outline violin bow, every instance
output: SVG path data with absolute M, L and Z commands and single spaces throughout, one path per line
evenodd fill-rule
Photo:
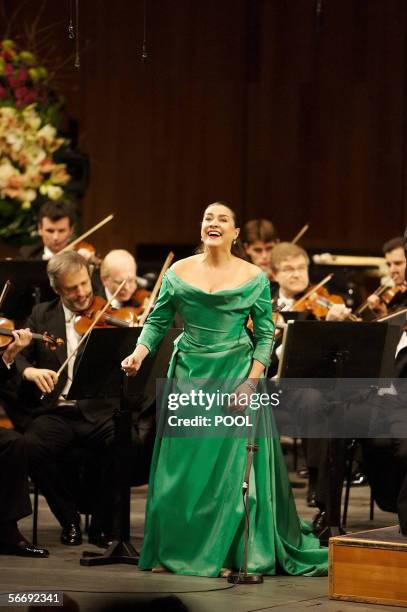
M 138 326 L 143 326 L 151 309 L 153 305 L 159 290 L 161 286 L 162 280 L 165 273 L 171 264 L 174 258 L 174 252 L 170 251 L 163 265 L 159 276 L 150 295 L 149 300 L 142 314 L 138 323 Z
M 105 312 L 115 298 L 126 283 L 126 279 L 124 279 L 110 299 L 106 303 L 96 316 L 94 320 L 88 329 L 84 334 L 80 340 L 77 346 L 66 359 L 60 367 L 57 373 L 58 377 L 68 364 L 70 360 L 74 357 L 78 350 Z
M 296 244 L 308 230 L 310 226 L 309 224 L 305 224 L 291 241 L 292 244 Z
M 330 273 L 316 285 L 294 303 L 292 307 L 293 310 L 304 301 L 308 299 L 312 294 L 331 280 L 333 276 L 333 273 Z
M 8 293 L 10 289 L 12 284 L 10 280 L 7 280 L 4 285 L 2 291 L 0 295 L 0 308 L 1 308 Z
M 115 217 L 112 213 L 78 237 L 71 242 L 60 251 L 60 253 L 70 250 L 76 246 L 80 242 L 112 220 Z
M 384 322 L 396 317 L 402 314 L 407 313 L 407 308 L 403 308 L 395 312 L 378 318 L 373 321 L 377 322 Z

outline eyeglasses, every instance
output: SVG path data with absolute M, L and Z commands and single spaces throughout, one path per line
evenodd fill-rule
M 281 267 L 278 271 L 281 273 L 289 275 L 294 273 L 297 272 L 302 273 L 307 272 L 308 268 L 307 264 L 303 264 L 296 267 L 290 266 L 285 266 Z
M 136 278 L 120 279 L 112 279 L 111 277 L 111 282 L 113 286 L 119 287 L 122 283 L 124 279 L 125 281 L 125 285 L 136 285 Z

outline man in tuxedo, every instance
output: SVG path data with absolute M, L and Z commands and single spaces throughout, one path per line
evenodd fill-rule
M 116 249 L 109 252 L 102 261 L 100 268 L 100 285 L 95 289 L 95 293 L 106 299 L 110 299 L 125 279 L 126 283 L 112 302 L 112 307 L 118 309 L 129 306 L 137 308 L 141 305 L 135 294 L 139 284 L 146 283 L 145 279 L 137 276 L 137 265 L 134 257 L 125 249 Z M 143 403 L 146 407 L 140 412 L 138 399 L 131 401 L 132 416 L 133 468 L 132 480 L 133 484 L 142 484 L 148 482 L 148 478 L 155 436 L 155 408 L 154 395 L 150 395 L 151 402 L 149 406 L 146 405 L 145 397 Z
M 403 535 L 407 537 L 407 408 L 401 396 L 400 410 L 391 412 L 388 421 L 388 429 L 389 437 L 367 439 L 363 441 L 363 448 L 367 473 L 375 501 L 384 510 L 398 513 L 400 530 Z M 392 281 L 396 286 L 403 286 L 407 280 L 407 227 L 404 236 L 388 241 L 383 248 Z M 396 350 L 395 377 L 405 379 L 407 375 L 407 333 L 404 329 Z M 370 307 L 380 315 L 387 315 L 387 308 L 381 304 L 377 296 L 370 296 Z M 406 292 L 401 292 L 401 297 L 396 307 L 399 309 L 406 305 Z
M 0 554 L 46 558 L 49 554 L 47 550 L 35 547 L 27 541 L 18 529 L 17 521 L 31 513 L 31 504 L 29 496 L 27 455 L 24 437 L 20 434 L 12 430 L 0 428 Z M 2 383 L 11 377 L 15 372 L 14 360 L 18 352 L 29 344 L 32 337 L 29 329 L 13 331 L 14 340 L 5 350 L 0 361 L 0 379 Z
M 286 313 L 284 318 L 288 320 L 296 318 L 298 313 L 292 313 L 295 302 L 307 293 L 310 288 L 309 271 L 310 261 L 307 252 L 297 244 L 281 242 L 272 249 L 270 257 L 270 265 L 276 284 L 272 292 L 273 306 Z M 307 504 L 311 507 L 325 508 L 325 501 L 326 481 L 324 473 L 321 469 L 321 457 L 325 456 L 326 441 L 318 438 L 311 438 L 303 437 L 302 442 L 307 466 L 308 476 Z M 305 419 L 306 414 L 312 415 L 320 410 L 323 403 L 323 399 L 319 391 L 310 389 L 306 391 L 292 391 L 290 397 L 290 404 L 295 410 L 300 407 Z M 350 310 L 344 304 L 334 304 L 329 307 L 325 321 L 341 321 L 349 318 Z M 281 350 L 280 339 L 277 339 L 273 353 L 269 374 L 273 375 L 277 373 Z M 314 318 L 312 313 L 304 313 L 299 314 L 307 318 Z M 323 495 L 323 501 L 317 498 Z
M 405 291 L 406 283 L 405 277 L 406 267 L 406 259 L 404 249 L 404 237 L 397 237 L 388 241 L 384 244 L 382 249 L 388 268 L 389 274 L 386 278 L 385 286 L 392 287 L 399 289 L 389 303 L 385 303 L 382 298 L 375 293 L 370 295 L 367 299 L 367 304 L 371 312 L 377 317 L 382 317 L 407 307 L 407 292 Z
M 266 219 L 252 219 L 245 223 L 242 233 L 242 240 L 245 251 L 250 261 L 254 264 L 260 267 L 271 280 L 273 276 L 270 265 L 270 257 L 273 248 L 278 244 L 279 240 L 276 229 L 273 223 Z
M 70 401 L 66 399 L 73 378 L 74 364 L 73 358 L 58 378 L 56 372 L 69 354 L 77 348 L 80 338 L 74 327 L 76 316 L 87 309 L 94 299 L 87 261 L 74 251 L 67 251 L 53 256 L 48 263 L 47 271 L 51 285 L 59 297 L 53 301 L 35 305 L 27 324 L 33 332 L 47 332 L 64 340 L 65 344 L 52 351 L 39 343 L 29 345 L 16 357 L 16 365 L 23 378 L 22 395 L 33 419 L 25 434 L 32 476 L 46 498 L 50 507 L 62 526 L 61 543 L 68 545 L 79 545 L 82 541 L 78 510 L 74 491 L 64 471 L 63 459 L 66 452 L 78 445 L 89 449 L 97 455 L 101 475 L 107 480 L 98 488 L 94 505 L 100 527 L 106 534 L 112 528 L 111 486 L 113 486 L 112 465 L 113 422 L 112 417 L 114 405 L 110 400 L 88 400 Z M 97 533 L 94 538 L 102 537 Z
M 24 259 L 39 259 L 47 260 L 67 246 L 72 237 L 76 217 L 73 206 L 69 203 L 64 201 L 59 200 L 57 201 L 47 201 L 41 207 L 38 214 L 37 227 L 41 241 L 33 245 L 23 246 L 20 250 L 20 256 Z
M 101 263 L 100 270 L 100 283 L 95 288 L 95 293 L 109 300 L 118 288 L 121 283 L 125 280 L 127 281 L 112 303 L 112 307 L 118 309 L 122 307 L 129 306 L 138 307 L 140 304 L 135 295 L 139 282 L 146 284 L 145 279 L 137 277 L 137 267 L 135 259 L 127 250 L 121 249 L 116 249 L 109 252 L 105 257 Z

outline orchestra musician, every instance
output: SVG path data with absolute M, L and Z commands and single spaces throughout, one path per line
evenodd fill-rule
M 309 265 L 310 261 L 307 253 L 301 246 L 287 242 L 281 242 L 273 248 L 270 257 L 270 264 L 272 273 L 277 284 L 272 294 L 272 298 L 274 303 L 285 311 L 289 311 L 293 309 L 295 302 L 306 293 L 310 286 L 309 277 Z M 344 320 L 348 318 L 351 312 L 344 304 L 333 304 L 329 306 L 325 319 L 328 321 L 333 321 Z
M 46 549 L 38 548 L 29 543 L 19 530 L 17 523 L 20 519 L 31 513 L 31 504 L 29 496 L 27 451 L 23 435 L 13 430 L 0 427 L 0 554 L 24 556 L 39 558 L 46 558 L 50 554 Z M 14 375 L 16 371 L 14 361 L 16 355 L 30 343 L 32 336 L 29 329 L 13 331 L 14 340 L 7 346 L 0 359 L 0 379 L 2 383 Z
M 407 296 L 405 276 L 406 264 L 406 259 L 404 249 L 404 241 L 403 237 L 396 237 L 386 242 L 383 246 L 383 252 L 389 271 L 390 279 L 389 286 L 394 286 L 398 291 L 387 304 L 384 298 L 386 294 L 379 296 L 374 293 L 367 298 L 367 304 L 370 310 L 374 313 L 376 317 L 382 317 L 389 314 L 389 310 L 393 311 L 403 308 L 407 305 Z
M 136 297 L 136 291 L 138 286 L 137 269 L 137 265 L 134 257 L 127 250 L 121 249 L 116 249 L 109 252 L 102 261 L 100 268 L 100 276 L 101 286 L 96 288 L 95 292 L 108 300 L 110 299 L 123 281 L 127 281 L 112 303 L 112 307 L 118 309 L 127 306 L 131 306 L 138 307 L 140 304 Z
M 110 450 L 113 439 L 112 401 L 92 400 L 66 401 L 66 397 L 73 378 L 74 364 L 72 359 L 58 378 L 56 372 L 67 357 L 78 345 L 79 336 L 75 329 L 75 316 L 87 309 L 94 299 L 87 261 L 76 252 L 70 250 L 53 256 L 48 263 L 47 271 L 51 285 L 58 295 L 56 300 L 35 305 L 27 324 L 33 332 L 46 331 L 65 340 L 65 344 L 52 352 L 39 343 L 29 345 L 16 357 L 16 365 L 23 378 L 22 396 L 33 418 L 25 434 L 32 476 L 46 498 L 51 509 L 62 526 L 61 543 L 68 545 L 79 545 L 82 541 L 78 510 L 72 486 L 64 476 L 61 461 L 66 452 L 78 444 L 98 454 L 104 477 L 109 478 L 112 470 Z M 108 538 L 112 527 L 111 493 L 107 483 L 97 493 L 94 505 L 95 532 L 89 535 L 90 541 Z M 41 401 L 40 394 L 45 396 Z
M 67 246 L 72 237 L 76 220 L 76 215 L 73 207 L 70 203 L 60 200 L 55 201 L 47 201 L 41 207 L 38 214 L 37 223 L 37 230 L 41 240 L 34 244 L 21 247 L 20 252 L 20 256 L 24 259 L 40 259 L 47 260 Z
M 70 242 L 72 238 L 76 221 L 76 214 L 74 206 L 72 203 L 61 200 L 53 201 L 51 200 L 46 202 L 40 207 L 37 220 L 37 230 L 41 240 L 34 244 L 21 247 L 19 254 L 22 259 L 47 260 L 64 249 Z M 77 250 L 85 259 L 89 259 L 92 255 L 87 248 Z
M 271 251 L 270 263 L 274 278 L 277 284 L 272 293 L 273 304 L 283 311 L 292 311 L 296 301 L 306 293 L 309 287 L 309 258 L 307 252 L 298 245 L 286 242 L 281 242 Z M 315 508 L 319 502 L 317 498 L 317 490 L 322 488 L 321 483 L 318 487 L 319 470 L 321 458 L 323 451 L 323 443 L 317 439 L 313 439 L 311 444 L 305 437 L 302 441 L 308 474 L 307 504 Z M 313 390 L 302 392 L 299 398 L 294 391 L 291 400 L 294 404 L 300 401 L 302 410 L 307 411 L 311 414 L 315 406 L 319 406 L 321 399 Z M 343 304 L 333 304 L 327 310 L 325 321 L 340 321 L 348 318 L 351 311 Z M 278 368 L 279 347 L 276 341 L 276 348 L 268 375 L 275 375 Z
M 134 257 L 125 249 L 116 249 L 109 252 L 101 262 L 100 271 L 100 278 L 101 284 L 95 288 L 95 293 L 108 300 L 112 297 L 122 282 L 126 280 L 125 284 L 111 304 L 113 308 L 118 309 L 130 306 L 142 311 L 143 301 L 150 292 L 138 287 L 140 281 L 146 280 L 137 276 L 137 265 Z M 156 413 L 155 403 L 152 397 L 151 404 L 140 411 L 136 401 L 130 400 L 132 416 L 132 439 L 133 465 L 138 467 L 133 472 L 133 482 L 140 484 L 147 483 L 155 437 L 156 421 L 155 417 Z
M 398 396 L 383 394 L 380 401 L 383 415 L 386 415 L 385 430 L 380 432 L 381 437 L 374 437 L 361 440 L 365 467 L 374 498 L 379 507 L 384 510 L 398 513 L 400 532 L 407 537 L 407 414 L 405 409 L 406 387 L 402 384 L 397 390 Z M 399 378 L 406 378 L 407 350 L 407 335 L 404 331 L 396 350 L 395 375 Z M 352 410 L 358 409 L 354 405 Z
M 249 259 L 253 264 L 258 266 L 266 273 L 269 278 L 272 278 L 270 266 L 270 258 L 271 252 L 279 240 L 274 224 L 270 221 L 266 219 L 254 219 L 246 222 L 243 228 L 242 240 L 245 251 Z
M 319 510 L 313 521 L 314 532 L 322 535 L 322 542 L 328 528 L 326 511 L 330 474 L 328 467 L 328 443 L 326 439 L 313 439 L 312 444 L 305 440 L 306 458 L 309 475 L 308 501 L 313 496 L 313 503 Z M 308 281 L 307 254 L 291 251 L 291 246 L 287 247 L 292 256 L 287 258 L 279 253 L 280 248 L 283 253 L 286 246 L 282 243 L 273 250 L 271 259 L 275 277 L 280 284 L 275 296 L 277 303 L 284 303 L 283 310 L 292 308 L 295 301 L 306 289 Z M 376 499 L 386 499 L 386 490 L 383 494 L 383 480 L 388 484 L 388 491 L 393 485 L 393 479 L 383 479 L 383 472 L 389 465 L 389 455 L 402 473 L 407 473 L 407 446 L 404 439 L 393 439 L 385 440 L 381 438 L 377 440 L 363 440 L 363 449 L 366 456 L 366 466 Z M 385 244 L 388 265 L 395 285 L 403 285 L 405 270 L 405 260 L 400 238 Z M 340 461 L 336 467 L 336 499 L 331 508 L 331 524 L 340 525 L 340 496 L 344 474 L 344 462 Z M 407 534 L 407 479 L 402 484 L 393 506 L 399 513 L 401 530 Z M 370 414 L 370 406 L 359 402 L 350 404 L 347 410 L 352 410 L 352 418 L 364 423 Z M 403 411 L 392 412 L 393 423 L 388 416 L 386 424 L 392 436 L 400 427 L 400 423 L 404 424 L 404 431 L 407 431 Z M 313 403 L 309 401 L 307 407 L 314 420 L 323 419 L 323 403 L 318 398 Z M 334 305 L 325 320 L 344 320 L 349 310 L 339 305 Z M 302 402 L 307 405 L 307 397 L 301 397 Z M 384 314 L 388 311 L 381 307 L 381 313 Z M 384 507 L 390 504 L 384 500 Z M 337 313 L 345 315 L 337 317 Z M 343 440 L 343 450 L 345 450 L 345 444 Z M 402 348 L 399 344 L 399 353 Z
M 391 411 L 388 426 L 389 437 L 374 438 L 363 440 L 363 449 L 367 473 L 374 498 L 380 507 L 385 510 L 397 511 L 398 515 L 401 533 L 407 537 L 407 415 L 405 409 L 405 402 L 401 401 L 401 410 Z M 407 253 L 407 228 L 403 238 L 394 239 L 386 243 L 383 248 L 388 265 L 390 274 L 396 286 L 402 286 L 407 277 L 406 261 Z M 396 350 L 395 377 L 407 379 L 407 333 L 405 327 Z

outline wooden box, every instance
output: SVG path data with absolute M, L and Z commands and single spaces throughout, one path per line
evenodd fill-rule
M 407 607 L 407 538 L 399 533 L 399 527 L 395 526 L 334 537 L 329 540 L 329 597 L 333 599 L 400 606 Z

